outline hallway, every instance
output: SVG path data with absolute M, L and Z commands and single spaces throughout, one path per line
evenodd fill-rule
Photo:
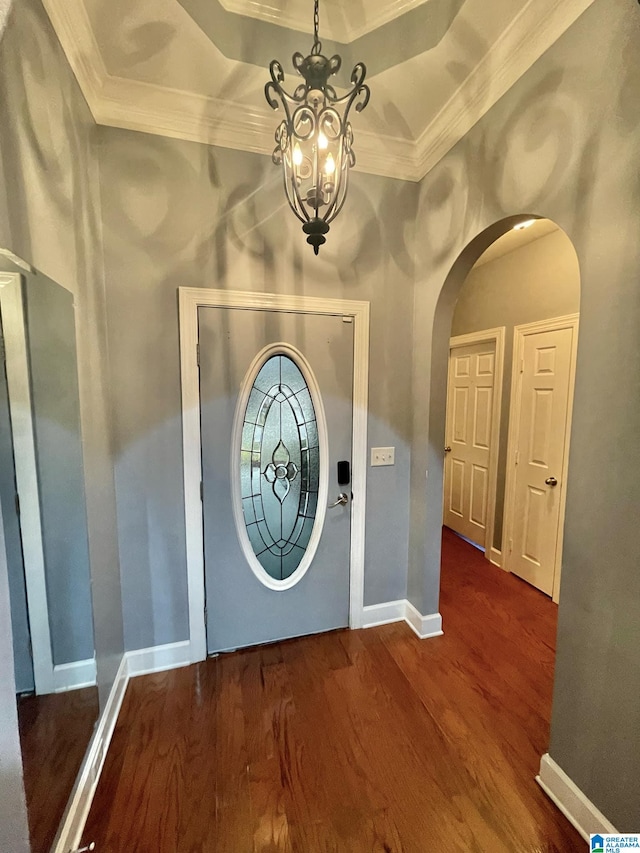
M 444 529 L 441 607 L 445 636 L 420 642 L 404 622 L 362 631 L 341 631 L 228 654 L 184 669 L 134 679 L 130 683 L 83 838 L 105 853 L 248 853 L 252 851 L 332 851 L 420 853 L 430 850 L 524 853 L 584 851 L 585 843 L 533 780 L 548 742 L 557 607 L 535 589 L 489 564 L 477 550 Z

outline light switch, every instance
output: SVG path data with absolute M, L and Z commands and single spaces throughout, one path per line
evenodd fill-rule
M 395 447 L 384 447 L 380 448 L 371 448 L 371 467 L 382 466 L 391 466 L 395 464 Z

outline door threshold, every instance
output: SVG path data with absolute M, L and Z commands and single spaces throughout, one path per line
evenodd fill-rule
M 211 658 L 219 656 L 219 655 L 258 649 L 282 643 L 291 642 L 305 638 L 326 634 L 334 632 L 351 630 L 349 624 L 335 627 L 324 630 L 313 631 L 308 633 L 293 636 L 278 638 L 245 646 L 230 648 L 207 653 L 207 658 Z

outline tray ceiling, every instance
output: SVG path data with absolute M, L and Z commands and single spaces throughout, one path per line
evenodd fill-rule
M 321 11 L 323 18 L 322 33 L 328 38 L 347 44 L 414 9 L 425 4 L 425 0 L 386 0 L 386 2 L 368 2 L 366 10 L 363 2 L 336 0 L 323 0 Z M 222 6 L 228 11 L 271 23 L 301 32 L 312 33 L 312 5 L 310 0 L 270 0 L 270 2 L 256 2 L 256 0 L 220 0 Z
M 311 48 L 312 0 L 157 0 L 44 0 L 45 6 L 97 123 L 267 154 L 274 148 L 273 133 L 280 119 L 266 104 L 263 93 L 269 59 L 278 58 L 288 74 L 292 52 Z M 372 95 L 368 109 L 353 121 L 358 169 L 411 181 L 420 179 L 566 30 L 594 0 L 365 0 L 320 0 L 320 33 L 326 54 L 340 52 L 346 73 L 357 60 L 367 64 Z M 286 82 L 295 87 L 293 72 Z

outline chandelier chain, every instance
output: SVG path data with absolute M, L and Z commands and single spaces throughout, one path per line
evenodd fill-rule
M 316 55 L 320 53 L 322 48 L 322 45 L 319 39 L 319 0 L 314 0 L 314 42 L 312 50 L 312 54 Z

